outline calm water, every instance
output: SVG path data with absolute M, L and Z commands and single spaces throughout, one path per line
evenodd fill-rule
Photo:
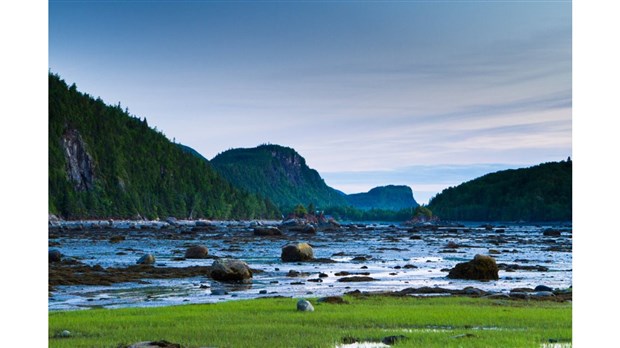
M 100 307 L 106 308 L 160 306 L 193 303 L 206 303 L 271 296 L 282 296 L 299 298 L 341 294 L 351 290 L 372 291 L 400 290 L 410 287 L 435 286 L 452 289 L 461 289 L 469 285 L 488 291 L 509 292 L 512 288 L 545 285 L 554 288 L 566 288 L 572 285 L 572 228 L 566 225 L 504 225 L 488 230 L 475 223 L 467 224 L 465 228 L 441 228 L 436 231 L 411 232 L 407 226 L 374 223 L 352 230 L 345 228 L 337 232 L 319 232 L 315 235 L 289 233 L 280 238 L 255 237 L 248 222 L 213 222 L 218 228 L 212 231 L 192 233 L 168 231 L 127 229 L 114 231 L 112 235 L 123 235 L 126 239 L 118 243 L 109 243 L 110 232 L 72 231 L 51 234 L 50 243 L 60 243 L 50 248 L 59 250 L 67 257 L 74 257 L 89 265 L 99 264 L 104 267 L 124 267 L 135 264 L 137 259 L 145 253 L 154 254 L 157 260 L 156 267 L 183 267 L 197 265 L 211 265 L 212 259 L 173 261 L 182 256 L 189 245 L 198 244 L 207 245 L 210 255 L 236 258 L 246 261 L 252 268 L 265 271 L 255 275 L 250 286 L 241 287 L 218 282 L 205 277 L 199 277 L 169 280 L 147 279 L 145 284 L 123 283 L 110 286 L 58 286 L 49 299 L 49 310 L 61 310 Z M 490 250 L 500 253 L 492 255 L 498 263 L 515 264 L 522 266 L 543 266 L 549 268 L 546 272 L 518 270 L 513 272 L 500 271 L 498 281 L 483 282 L 447 279 L 447 270 L 457 263 L 471 260 L 475 254 L 489 254 Z M 337 263 L 283 263 L 280 259 L 281 248 L 290 242 L 307 242 L 312 245 L 316 258 L 330 258 Z M 336 282 L 340 277 L 334 274 L 342 271 L 355 272 L 367 272 L 378 281 L 357 283 Z M 563 231 L 560 237 L 543 237 L 543 230 L 552 227 Z M 292 278 L 287 276 L 289 270 L 304 272 L 306 276 Z M 320 272 L 329 275 L 320 282 L 308 281 L 317 278 Z M 367 261 L 352 261 L 355 256 L 366 256 Z M 445 248 L 450 242 L 458 244 L 459 248 Z M 401 268 L 408 264 L 418 267 L 409 269 Z

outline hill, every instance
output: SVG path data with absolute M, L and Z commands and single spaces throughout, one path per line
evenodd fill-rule
M 146 118 L 142 119 L 132 116 L 119 105 L 113 106 L 106 105 L 101 99 L 77 91 L 75 84 L 68 86 L 58 75 L 49 74 L 49 212 L 70 219 L 85 218 L 134 217 L 138 215 L 149 218 L 173 216 L 183 218 L 213 218 L 218 219 L 272 217 L 280 216 L 277 208 L 268 201 L 234 187 L 218 174 L 208 162 L 171 142 L 160 132 L 149 127 Z
M 390 185 L 386 186 L 376 187 L 365 193 L 350 194 L 345 197 L 349 205 L 362 210 L 379 209 L 395 211 L 410 208 L 414 208 L 419 205 L 414 199 L 412 190 L 409 186 L 401 185 Z
M 317 171 L 308 167 L 304 158 L 297 153 L 294 149 L 277 145 L 262 145 L 252 148 L 232 149 L 219 154 L 211 160 L 211 164 L 219 173 L 236 186 L 270 199 L 283 211 L 288 211 L 298 204 L 308 205 L 313 204 L 316 208 L 320 209 L 330 206 L 347 206 L 346 199 L 337 191 L 327 185 Z
M 488 174 L 457 186 L 446 189 L 431 199 L 428 206 L 434 214 L 444 220 L 483 221 L 567 221 L 572 220 L 572 162 L 570 158 L 566 161 L 545 163 L 532 167 L 520 169 L 506 170 Z

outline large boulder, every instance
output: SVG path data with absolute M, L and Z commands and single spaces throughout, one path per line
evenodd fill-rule
M 490 256 L 477 254 L 472 261 L 457 264 L 448 274 L 448 278 L 458 279 L 479 280 L 499 280 L 499 274 L 498 276 L 499 269 L 494 258 Z
M 212 265 L 211 276 L 212 279 L 227 282 L 232 282 L 251 283 L 252 271 L 246 262 L 235 259 L 219 259 L 214 261 Z
M 295 244 L 288 244 L 282 248 L 281 257 L 282 261 L 287 262 L 291 262 L 306 261 L 313 260 L 314 256 L 312 247 L 306 243 L 299 243 Z
M 185 253 L 185 258 L 192 259 L 202 259 L 207 257 L 208 255 L 208 249 L 206 246 L 202 245 L 197 245 L 188 248 Z

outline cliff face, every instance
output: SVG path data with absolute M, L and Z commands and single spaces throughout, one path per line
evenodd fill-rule
M 94 163 L 91 156 L 86 149 L 86 145 L 76 129 L 66 130 L 62 137 L 62 147 L 67 166 L 66 170 L 69 180 L 73 182 L 76 191 L 88 191 L 94 189 L 95 173 Z
M 249 191 L 270 199 L 283 210 L 288 210 L 298 204 L 306 205 L 312 203 L 318 208 L 324 208 L 330 206 L 346 206 L 346 200 L 334 189 L 326 185 L 317 171 L 308 167 L 304 158 L 293 149 L 277 145 L 262 145 L 255 148 L 245 149 L 234 149 L 223 152 L 210 161 L 216 170 L 232 183 Z

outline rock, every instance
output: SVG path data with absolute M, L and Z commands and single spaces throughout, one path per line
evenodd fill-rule
M 261 290 L 260 289 L 259 294 L 267 294 L 267 290 Z
M 366 276 L 353 276 L 349 277 L 346 277 L 338 279 L 338 282 L 358 282 L 377 281 L 374 278 Z
M 53 249 L 54 250 L 49 250 L 48 255 L 49 253 L 49 261 L 50 263 L 55 262 L 59 262 L 62 260 L 62 256 L 63 256 L 61 252 L 57 250 Z
M 530 295 L 537 297 L 547 297 L 554 296 L 556 295 L 552 292 L 548 291 L 538 291 L 533 293 Z
M 67 177 L 73 184 L 74 191 L 90 191 L 94 189 L 95 185 L 95 162 L 90 154 L 87 150 L 88 146 L 84 141 L 77 129 L 67 129 L 62 136 L 62 146 L 65 157 L 67 173 Z
M 207 257 L 208 255 L 208 249 L 206 246 L 202 245 L 197 245 L 188 248 L 185 253 L 185 258 L 190 259 L 202 259 Z
M 57 335 L 57 337 L 66 338 L 71 337 L 71 332 L 68 330 L 64 330 L 60 332 Z
M 223 289 L 212 289 L 211 291 L 211 295 L 218 296 L 226 295 L 229 293 Z
M 486 296 L 485 297 L 485 298 L 494 299 L 509 299 L 510 297 L 510 295 L 503 293 L 493 293 Z
M 319 273 L 318 277 L 320 278 L 324 278 L 328 277 L 328 275 L 324 273 Z
M 473 295 L 482 296 L 486 294 L 486 292 L 480 289 L 472 287 L 467 287 L 463 289 L 463 290 L 466 295 Z
M 400 341 L 405 340 L 407 337 L 403 335 L 398 335 L 396 336 L 388 336 L 383 338 L 381 342 L 384 344 L 389 345 L 393 345 Z
M 257 236 L 278 236 L 282 235 L 282 231 L 277 227 L 273 226 L 268 226 L 266 227 L 254 227 L 253 234 Z
M 530 294 L 526 292 L 515 292 L 511 291 L 509 295 L 512 298 L 524 299 L 528 299 L 530 298 Z
M 553 229 L 547 229 L 543 231 L 543 235 L 546 236 L 558 237 L 561 236 L 561 231 Z
M 210 221 L 206 220 L 197 220 L 195 223 L 196 226 L 199 227 L 211 227 L 212 225 Z
M 118 243 L 124 240 L 125 240 L 125 236 L 117 235 L 110 237 L 109 242 L 112 243 Z
M 248 265 L 243 261 L 235 259 L 218 259 L 212 263 L 211 278 L 216 280 L 228 282 L 234 282 L 251 283 L 252 272 Z
M 326 296 L 328 297 L 323 297 L 318 299 L 317 302 L 321 303 L 340 304 L 348 304 L 348 302 L 344 300 L 341 296 Z
M 155 263 L 155 257 L 151 254 L 146 254 L 139 258 L 136 263 L 139 264 L 150 265 Z
M 282 248 L 281 257 L 282 261 L 287 262 L 308 261 L 314 259 L 313 249 L 309 244 L 305 243 L 299 243 L 295 244 L 291 244 L 287 245 Z
M 302 299 L 297 302 L 297 310 L 300 311 L 309 312 L 313 312 L 314 310 L 314 308 L 310 302 Z
M 311 234 L 315 234 L 316 232 L 316 228 L 312 225 L 310 224 L 306 224 L 301 231 L 303 233 Z
M 534 288 L 534 291 L 538 292 L 541 291 L 553 292 L 553 289 L 547 286 L 541 285 L 539 285 Z
M 411 264 L 407 264 L 402 267 L 405 269 L 414 269 L 419 267 L 416 266 Z
M 289 277 L 305 277 L 309 275 L 306 273 L 301 272 L 293 270 L 289 270 L 289 271 L 286 276 Z
M 457 264 L 448 274 L 448 278 L 457 279 L 482 280 L 498 280 L 499 276 L 498 274 L 499 270 L 495 260 L 491 256 L 477 254 L 472 261 Z
M 148 341 L 138 342 L 131 345 L 127 348 L 181 348 L 181 344 L 171 343 L 170 342 L 163 340 L 159 341 Z

